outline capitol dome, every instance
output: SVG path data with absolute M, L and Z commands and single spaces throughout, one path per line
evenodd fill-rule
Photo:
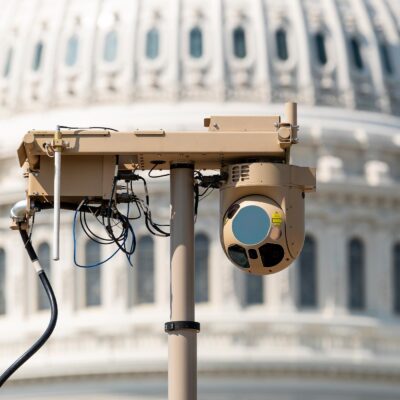
M 162 128 L 168 130 L 202 129 L 203 118 L 212 115 L 281 115 L 285 101 L 299 102 L 300 143 L 291 151 L 295 164 L 317 166 L 317 193 L 308 196 L 306 210 L 306 241 L 301 257 L 286 271 L 260 279 L 243 275 L 230 264 L 220 248 L 218 226 L 218 196 L 215 192 L 201 202 L 196 227 L 197 319 L 202 325 L 199 341 L 199 399 L 320 399 L 391 399 L 400 397 L 400 363 L 400 5 L 397 0 L 0 0 L 0 128 L 0 369 L 5 369 L 42 331 L 48 318 L 47 306 L 16 233 L 9 230 L 9 208 L 24 196 L 25 185 L 15 155 L 23 135 L 30 129 L 52 129 L 59 124 L 71 126 L 107 126 L 123 130 Z M 93 272 L 73 268 L 72 215 L 63 214 L 61 262 L 50 262 L 51 217 L 43 211 L 37 217 L 33 239 L 54 286 L 60 308 L 60 320 L 51 341 L 2 390 L 14 399 L 61 399 L 64 394 L 115 400 L 121 394 L 137 400 L 166 398 L 167 340 L 162 324 L 169 318 L 169 240 L 150 236 L 142 224 L 135 224 L 139 244 L 135 260 L 139 268 L 130 268 L 122 256 Z M 169 218 L 168 180 L 149 180 L 152 205 L 160 221 Z M 83 260 L 106 256 L 105 250 L 89 245 L 82 235 L 78 248 Z

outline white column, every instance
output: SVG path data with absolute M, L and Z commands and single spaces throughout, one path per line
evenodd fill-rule
M 270 94 L 271 90 L 269 65 L 267 55 L 267 23 L 263 0 L 254 1 L 254 8 L 252 11 L 252 17 L 254 21 L 254 33 L 257 39 L 255 44 L 256 48 L 257 60 L 255 64 L 255 68 L 254 85 L 260 93 L 262 99 L 267 101 L 270 100 Z
M 324 287 L 325 293 L 323 301 L 324 312 L 329 313 L 341 314 L 346 313 L 347 307 L 347 260 L 346 251 L 347 245 L 345 231 L 339 221 L 335 224 L 332 220 L 330 225 L 326 230 L 323 236 L 321 251 L 319 253 L 319 258 L 317 262 L 326 264 L 325 270 L 329 276 L 323 278 L 325 281 Z
M 301 98 L 305 100 L 307 103 L 315 101 L 315 90 L 314 79 L 311 67 L 311 59 L 309 42 L 308 29 L 301 0 L 293 0 L 289 3 L 292 5 L 288 9 L 292 11 L 292 21 L 299 45 L 297 49 L 298 64 L 298 79 Z
M 366 303 L 368 312 L 371 312 L 378 316 L 386 316 L 392 314 L 392 284 L 393 280 L 392 261 L 391 252 L 392 254 L 392 237 L 391 233 L 387 228 L 390 224 L 387 220 L 385 226 L 377 226 L 369 232 L 366 247 L 365 261 L 366 285 Z
M 326 19 L 325 19 L 332 33 L 333 42 L 336 48 L 336 54 L 343 56 L 336 60 L 337 64 L 337 78 L 339 93 L 347 107 L 354 107 L 355 103 L 354 96 L 354 91 L 351 78 L 347 44 L 347 40 L 341 17 L 335 0 L 326 0 L 321 2 L 325 8 Z
M 211 22 L 213 33 L 211 47 L 213 52 L 212 57 L 212 68 L 213 74 L 212 83 L 216 97 L 222 100 L 225 98 L 225 81 L 226 77 L 225 68 L 225 51 L 224 40 L 225 36 L 224 29 L 223 0 L 213 0 L 211 2 L 213 9 L 211 14 L 212 18 Z
M 28 313 L 28 288 L 29 278 L 28 274 L 31 267 L 28 257 L 23 245 L 22 240 L 18 231 L 3 231 L 2 234 L 7 239 L 1 242 L 1 247 L 6 251 L 6 308 L 7 318 L 15 320 L 16 319 L 25 319 L 25 317 Z
M 134 262 L 134 257 L 132 257 L 133 268 L 129 264 L 126 255 L 120 251 L 110 261 L 100 266 L 101 270 L 102 300 L 102 307 L 106 308 L 106 312 L 113 315 L 125 313 L 128 306 L 128 295 L 129 285 L 128 280 L 131 275 L 129 269 L 137 268 Z M 105 259 L 117 249 L 116 245 L 110 246 L 101 246 L 102 253 L 101 260 Z
M 270 275 L 265 279 L 266 305 L 270 313 L 292 313 L 295 309 L 295 289 L 294 284 L 295 280 L 296 270 L 298 264 L 295 260 L 290 267 L 276 274 Z
M 368 41 L 368 64 L 371 66 L 370 71 L 374 87 L 374 91 L 377 96 L 377 102 L 380 106 L 381 110 L 390 113 L 390 102 L 389 102 L 387 90 L 384 79 L 384 72 L 382 68 L 381 58 L 379 50 L 379 44 L 371 20 L 372 16 L 370 16 L 366 7 L 365 0 L 355 0 L 352 2 L 355 11 L 358 16 L 357 21 L 364 34 Z
M 339 284 L 338 280 L 339 276 L 336 257 L 333 255 L 337 253 L 338 247 L 336 243 L 338 233 L 337 231 L 337 227 L 331 219 L 327 225 L 334 224 L 334 225 L 315 235 L 316 243 L 316 259 L 318 283 L 318 295 L 319 307 L 322 313 L 330 315 L 335 312 L 336 304 L 336 285 Z
M 155 248 L 154 260 L 155 264 L 155 301 L 157 306 L 168 311 L 170 288 L 169 284 L 170 280 L 170 275 L 169 260 L 170 248 L 169 238 L 156 237 L 154 242 Z M 166 322 L 169 316 L 165 313 L 165 320 Z

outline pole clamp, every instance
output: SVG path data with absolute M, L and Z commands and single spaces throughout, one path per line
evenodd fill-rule
M 198 332 L 200 332 L 200 324 L 199 322 L 189 321 L 171 321 L 165 323 L 165 332 L 168 333 L 181 330 L 194 330 Z

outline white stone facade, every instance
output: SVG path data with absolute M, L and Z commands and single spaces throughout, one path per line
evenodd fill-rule
M 261 304 L 248 305 L 244 299 L 246 279 L 225 257 L 219 243 L 217 192 L 202 202 L 195 229 L 209 236 L 208 301 L 197 305 L 195 318 L 203 324 L 199 340 L 199 375 L 262 379 L 295 377 L 312 381 L 338 381 L 391 383 L 398 395 L 400 376 L 400 314 L 395 309 L 395 247 L 400 241 L 400 7 L 395 0 L 145 0 L 17 0 L 1 1 L 0 34 L 3 45 L 0 54 L 0 245 L 6 255 L 5 284 L 6 313 L 0 316 L 0 370 L 6 367 L 40 334 L 48 319 L 48 311 L 37 311 L 37 282 L 16 233 L 9 231 L 9 207 L 24 196 L 24 183 L 14 154 L 22 136 L 28 129 L 54 128 L 56 124 L 109 126 L 124 130 L 138 128 L 201 129 L 203 118 L 212 114 L 281 114 L 284 100 L 299 101 L 300 144 L 293 149 L 293 161 L 300 165 L 312 165 L 318 168 L 318 193 L 306 197 L 306 232 L 315 239 L 316 305 L 311 308 L 299 307 L 299 261 L 284 272 L 263 278 L 263 296 Z M 73 266 L 72 214 L 63 214 L 61 261 L 51 265 L 51 277 L 60 307 L 60 322 L 50 342 L 14 377 L 20 380 L 83 377 L 157 376 L 166 372 L 167 340 L 162 324 L 169 319 L 169 240 L 154 238 L 154 303 L 135 305 L 135 272 L 121 256 L 101 268 L 101 307 L 84 307 L 85 273 Z M 349 243 L 355 237 L 364 244 L 364 308 L 357 312 L 349 309 Z M 149 180 L 152 207 L 160 220 L 167 221 L 169 214 L 168 181 Z M 35 244 L 50 242 L 51 220 L 48 213 L 38 213 L 33 239 Z M 190 31 L 197 26 L 202 33 L 201 57 L 191 56 Z M 75 34 L 79 42 L 74 65 L 67 66 L 68 42 Z M 326 62 L 320 63 L 314 35 L 324 33 Z M 276 31 L 286 30 L 286 60 L 280 59 Z M 147 49 L 147 33 L 154 27 L 159 31 L 158 48 Z M 117 38 L 116 48 L 109 47 L 111 62 L 104 59 L 109 32 Z M 245 51 L 241 39 L 235 44 L 233 33 L 238 26 L 244 29 Z M 43 44 L 38 70 L 33 68 L 38 42 Z M 138 237 L 146 233 L 144 223 L 134 224 Z M 9 72 L 5 73 L 9 48 L 13 52 Z M 84 240 L 78 241 L 78 252 L 84 254 Z M 356 57 L 360 56 L 363 68 L 358 68 Z

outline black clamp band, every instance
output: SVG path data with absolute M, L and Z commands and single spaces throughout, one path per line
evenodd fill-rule
M 200 333 L 200 323 L 192 321 L 171 321 L 165 323 L 165 332 L 168 333 L 181 330 L 185 330 L 189 329 L 191 330 L 195 330 Z
M 194 169 L 194 164 L 192 163 L 183 163 L 185 162 L 179 163 L 179 162 L 177 163 L 173 163 L 170 165 L 170 169 L 176 169 L 183 168 L 190 169 Z

